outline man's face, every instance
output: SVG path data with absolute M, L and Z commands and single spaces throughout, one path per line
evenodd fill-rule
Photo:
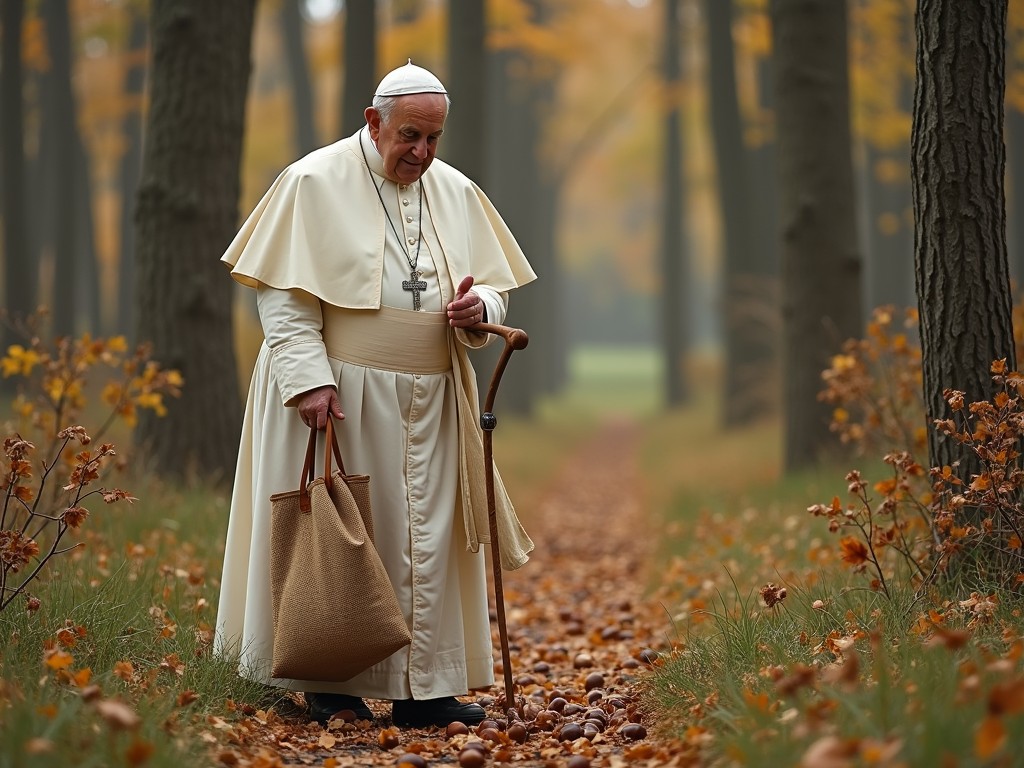
M 397 97 L 395 109 L 386 123 L 382 121 L 379 113 L 372 107 L 367 108 L 365 114 L 371 137 L 375 142 L 383 161 L 385 176 L 396 183 L 409 184 L 418 180 L 430 165 L 436 153 L 438 141 L 443 130 L 446 114 L 446 100 L 442 94 L 424 93 Z

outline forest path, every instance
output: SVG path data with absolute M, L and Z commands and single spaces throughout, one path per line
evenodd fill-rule
M 536 547 L 527 566 L 503 575 L 507 619 L 517 696 L 526 703 L 526 739 L 522 744 L 512 738 L 493 695 L 480 694 L 475 697 L 498 721 L 499 728 L 484 734 L 485 723 L 466 734 L 448 737 L 444 729 L 393 729 L 387 702 L 368 702 L 377 716 L 374 723 L 340 724 L 325 729 L 303 718 L 259 710 L 236 726 L 236 754 L 221 757 L 221 762 L 265 768 L 276 765 L 349 766 L 397 766 L 409 754 L 418 755 L 424 765 L 497 765 L 509 763 L 524 767 L 615 768 L 624 765 L 672 765 L 674 748 L 655 742 L 650 714 L 644 713 L 637 679 L 654 656 L 652 648 L 663 648 L 672 633 L 668 616 L 656 599 L 645 597 L 660 524 L 642 509 L 637 467 L 638 427 L 618 417 L 604 424 L 556 473 L 536 509 L 520 511 Z M 498 696 L 504 688 L 497 625 L 492 620 Z M 485 745 L 482 762 L 461 753 L 469 741 Z

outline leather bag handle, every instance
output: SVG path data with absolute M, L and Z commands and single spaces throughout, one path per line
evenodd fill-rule
M 314 480 L 314 470 L 317 436 L 318 430 L 314 424 L 310 429 L 310 434 L 306 450 L 299 483 L 300 497 L 300 512 L 309 513 L 311 509 L 308 487 Z M 330 479 L 332 472 L 332 452 L 341 473 L 345 475 L 345 468 L 333 424 L 333 417 L 328 415 L 325 438 L 328 444 L 325 448 L 324 479 Z
M 334 427 L 334 420 L 332 415 L 328 414 L 326 429 L 326 440 L 331 449 L 325 448 L 325 465 L 324 478 L 330 478 L 332 474 L 331 458 L 332 452 L 337 463 L 338 468 L 343 475 L 346 474 L 342 456 Z

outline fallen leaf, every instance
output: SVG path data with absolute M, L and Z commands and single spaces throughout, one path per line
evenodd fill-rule
M 1007 740 L 1007 735 L 1004 725 L 999 718 L 990 715 L 976 726 L 974 743 L 975 755 L 982 760 L 986 760 L 990 758 L 1003 748 Z
M 106 721 L 108 725 L 116 730 L 132 730 L 139 726 L 141 719 L 137 713 L 130 707 L 122 702 L 111 699 L 97 700 L 94 705 L 102 718 Z

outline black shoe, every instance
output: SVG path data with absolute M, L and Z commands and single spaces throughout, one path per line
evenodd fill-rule
M 444 727 L 453 722 L 457 721 L 467 725 L 475 725 L 485 719 L 486 713 L 482 707 L 474 703 L 462 703 L 454 697 L 443 697 L 435 699 L 421 700 L 406 699 L 393 701 L 392 716 L 394 725 L 402 727 L 424 727 L 435 726 Z
M 305 697 L 309 710 L 310 717 L 321 725 L 325 725 L 331 720 L 333 716 L 347 710 L 354 714 L 354 719 L 365 720 L 373 720 L 374 716 L 372 712 L 359 697 L 344 694 L 328 693 L 312 693 L 306 692 Z

